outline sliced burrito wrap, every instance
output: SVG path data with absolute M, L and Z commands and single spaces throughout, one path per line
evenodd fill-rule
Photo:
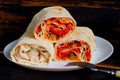
M 18 63 L 29 65 L 36 65 L 34 66 L 43 65 L 47 65 L 49 64 L 51 60 L 51 56 L 53 55 L 54 51 L 53 44 L 45 40 L 41 39 L 39 41 L 35 39 L 33 35 L 31 33 L 27 32 L 24 34 L 23 35 L 23 36 L 18 39 L 18 43 L 14 46 L 10 53 L 12 60 Z
M 70 62 L 79 61 L 77 62 L 81 61 L 90 62 L 92 55 L 92 54 L 96 48 L 96 43 L 94 35 L 92 31 L 92 30 L 87 27 L 76 27 L 76 28 L 73 33 L 69 36 L 68 36 L 65 38 L 59 41 L 55 44 L 55 53 L 53 57 L 54 57 L 54 60 L 62 61 L 66 61 Z
M 58 6 L 54 6 L 52 7 L 48 7 L 44 8 L 36 14 L 35 15 L 32 20 L 30 24 L 29 25 L 27 30 L 30 31 L 30 30 L 34 31 L 32 33 L 34 34 L 35 38 L 39 40 L 41 37 L 52 42 L 53 43 L 54 43 L 59 40 L 65 37 L 66 36 L 67 36 L 71 33 L 72 33 L 75 28 L 76 24 L 76 22 L 69 12 L 65 8 Z

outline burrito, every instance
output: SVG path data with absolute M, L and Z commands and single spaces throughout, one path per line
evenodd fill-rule
M 76 26 L 76 22 L 69 12 L 64 8 L 60 6 L 55 6 L 51 7 L 48 7 L 44 8 L 35 15 L 32 20 L 30 24 L 29 25 L 27 30 L 30 31 L 28 30 L 33 30 L 33 35 L 34 33 L 35 38 L 39 40 L 41 38 L 43 38 L 52 42 L 53 43 L 54 43 L 63 38 L 66 36 L 67 36 L 71 33 L 72 33 Z
M 23 36 L 18 39 L 18 43 L 14 46 L 10 53 L 12 60 L 15 62 L 28 65 L 32 65 L 36 66 L 41 65 L 39 66 L 44 66 L 49 64 L 51 60 L 51 57 L 54 52 L 53 44 L 45 40 L 41 39 L 39 41 L 35 39 L 33 35 L 31 33 L 25 32 L 27 33 L 23 34 Z
M 83 61 L 86 62 L 90 62 L 92 54 L 94 51 L 96 47 L 96 43 L 94 35 L 91 29 L 87 27 L 76 27 L 76 28 L 73 33 L 69 36 L 68 36 L 65 38 L 59 41 L 55 44 L 55 49 L 54 60 L 62 61 L 75 62 Z

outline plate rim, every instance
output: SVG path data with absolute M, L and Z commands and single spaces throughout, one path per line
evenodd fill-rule
M 113 53 L 114 51 L 114 47 L 111 42 L 110 42 L 106 39 L 102 37 L 98 36 L 95 36 L 95 39 L 99 38 L 100 39 L 104 41 L 109 45 L 111 49 L 111 53 L 108 53 L 110 54 L 106 57 L 100 60 L 96 63 L 93 64 L 97 64 L 104 61 L 110 57 Z

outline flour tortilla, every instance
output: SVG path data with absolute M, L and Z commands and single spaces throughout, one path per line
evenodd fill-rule
M 54 51 L 53 44 L 51 44 L 51 43 L 47 41 L 42 39 L 38 41 L 39 40 L 36 40 L 32 34 L 27 32 L 23 34 L 22 37 L 21 36 L 18 40 L 18 43 L 14 46 L 10 53 L 12 60 L 18 63 L 24 64 L 27 65 L 42 66 L 48 65 L 51 61 L 51 56 L 53 55 Z
M 57 52 L 57 47 L 61 45 L 59 44 L 63 44 L 71 41 L 82 41 L 86 42 L 89 46 L 90 52 L 90 57 L 91 55 L 90 59 L 92 57 L 92 53 L 94 52 L 96 48 L 96 44 L 95 37 L 92 30 L 90 28 L 86 27 L 76 27 L 76 28 L 73 33 L 69 36 L 68 36 L 61 40 L 56 43 L 55 48 L 54 60 L 58 60 L 71 62 L 76 61 L 83 61 L 90 62 L 88 61 L 84 58 L 82 58 L 86 56 L 85 55 L 81 56 L 82 55 L 79 56 L 80 60 L 76 60 L 72 59 L 74 60 L 66 59 L 67 60 L 58 59 L 58 57 L 56 57 L 57 55 L 56 56 Z M 68 49 L 70 48 L 66 49 L 66 50 L 70 50 Z
M 68 34 L 72 33 L 76 26 L 76 21 L 75 20 L 68 11 L 69 10 L 67 10 L 64 8 L 60 6 L 51 6 L 53 7 L 48 7 L 44 8 L 41 10 L 36 14 L 35 15 L 32 20 L 27 29 L 27 32 L 32 32 L 30 33 L 34 34 L 35 38 L 39 40 L 41 37 L 52 42 L 53 43 L 61 39 L 61 38 L 65 38 L 63 37 L 70 35 Z M 47 28 L 44 23 L 45 21 L 46 20 L 51 18 L 65 18 L 72 21 L 73 25 L 74 28 L 69 32 L 65 35 L 56 40 L 50 40 L 45 38 L 45 34 L 46 36 L 45 32 L 47 29 Z M 39 36 L 37 35 L 35 31 L 36 31 L 36 29 L 40 24 L 41 26 L 41 33 L 39 33 Z

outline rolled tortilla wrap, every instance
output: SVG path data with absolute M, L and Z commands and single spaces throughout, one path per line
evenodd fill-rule
M 76 27 L 76 28 L 73 33 L 69 36 L 68 36 L 65 38 L 59 41 L 55 44 L 55 49 L 54 60 L 65 61 L 71 62 L 78 61 L 78 62 L 81 61 L 89 62 L 91 59 L 92 54 L 94 51 L 96 47 L 96 43 L 94 35 L 92 31 L 92 30 L 87 27 Z
M 50 41 L 53 43 L 59 40 L 64 37 L 69 35 L 74 30 L 76 25 L 76 21 L 74 19 L 66 9 L 62 7 L 58 6 L 54 6 L 52 7 L 48 7 L 44 8 L 34 16 L 30 24 L 29 25 L 27 30 L 30 31 L 28 30 L 32 30 L 35 37 L 35 38 L 39 40 L 41 37 Z
M 42 65 L 47 65 L 49 64 L 51 60 L 51 56 L 53 55 L 54 51 L 53 45 L 49 42 L 45 40 L 40 39 L 39 41 L 33 38 L 35 37 L 30 33 L 25 33 L 19 40 L 18 38 L 18 43 L 14 46 L 10 53 L 11 55 L 12 60 L 19 63 L 29 65 L 37 65 L 35 66 Z

